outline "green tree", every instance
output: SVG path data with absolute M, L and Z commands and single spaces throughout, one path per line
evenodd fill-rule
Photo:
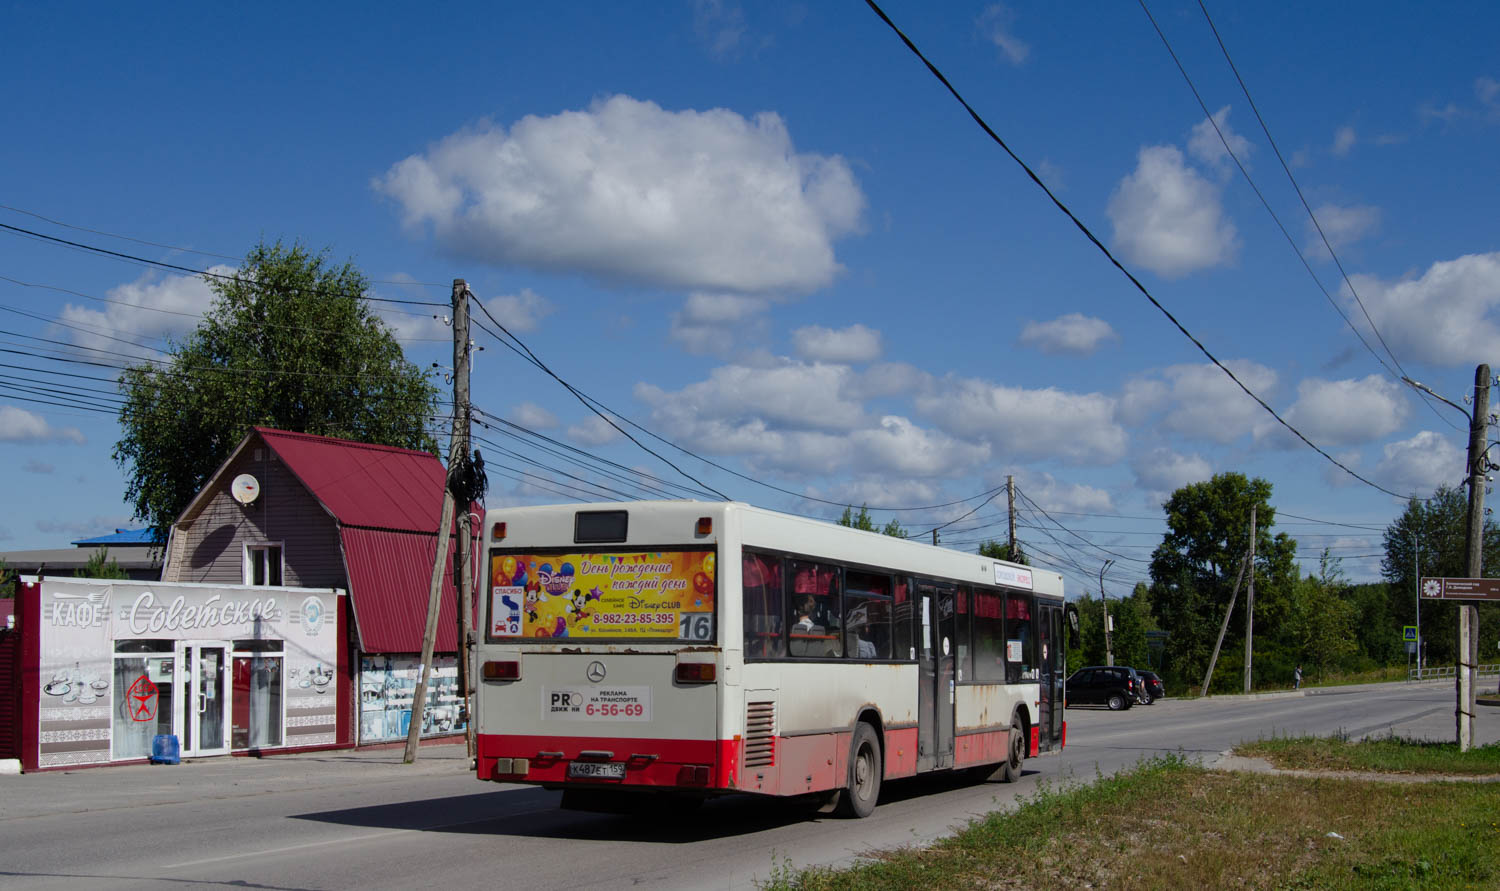
M 899 522 L 893 519 L 878 530 L 867 508 L 864 504 L 856 516 L 853 511 L 851 506 L 846 507 L 837 522 L 839 525 L 869 531 L 877 531 L 885 535 L 901 538 L 907 538 L 906 533 Z
M 1428 500 L 1410 499 L 1403 514 L 1385 530 L 1382 575 L 1388 585 L 1390 634 L 1400 633 L 1398 625 L 1417 624 L 1417 585 L 1420 577 L 1467 577 L 1467 493 L 1461 488 L 1441 485 Z M 1428 664 L 1452 664 L 1454 659 L 1456 603 L 1426 600 L 1420 604 L 1422 633 Z M 1500 604 L 1480 604 L 1480 652 L 1485 658 L 1496 652 L 1495 642 L 1500 632 Z M 1487 518 L 1483 528 L 1482 562 L 1485 576 L 1493 577 L 1500 573 L 1500 527 Z
M 1009 542 L 1001 542 L 993 540 L 986 540 L 980 544 L 978 551 L 979 555 L 994 559 L 1001 560 L 1023 565 L 1030 565 L 1028 556 L 1018 541 L 1013 554 Z
M 107 547 L 102 546 L 90 556 L 84 567 L 75 572 L 75 577 L 93 579 L 129 579 L 128 573 L 118 564 L 117 559 L 109 556 Z
M 1325 548 L 1320 557 L 1318 572 L 1298 581 L 1294 587 L 1291 614 L 1285 633 L 1271 643 L 1281 658 L 1257 662 L 1257 677 L 1273 685 L 1279 679 L 1289 682 L 1296 666 L 1301 665 L 1307 675 L 1355 669 L 1359 650 L 1356 629 L 1356 607 L 1350 596 L 1351 587 L 1343 575 L 1339 560 Z
M 167 363 L 132 365 L 120 378 L 125 401 L 120 413 L 121 436 L 112 455 L 126 473 L 126 495 L 136 513 L 162 535 L 253 424 L 361 441 L 437 451 L 424 423 L 435 411 L 436 390 L 420 369 L 407 360 L 390 330 L 368 306 L 369 281 L 351 264 L 335 265 L 297 245 L 288 247 L 279 242 L 253 247 L 233 279 L 206 278 L 217 298 L 201 323 L 185 340 L 173 344 Z
M 14 597 L 15 588 L 17 579 L 17 573 L 9 567 L 8 563 L 4 560 L 0 558 L 0 599 L 9 598 Z
M 1151 557 L 1149 597 L 1154 618 L 1171 636 L 1164 669 L 1175 682 L 1186 684 L 1200 683 L 1232 593 L 1242 557 L 1249 553 L 1251 507 L 1256 508 L 1255 633 L 1257 642 L 1274 641 L 1284 629 L 1290 615 L 1293 589 L 1298 577 L 1294 561 L 1297 543 L 1283 533 L 1271 534 L 1276 514 L 1270 503 L 1272 484 L 1260 478 L 1249 479 L 1240 473 L 1226 473 L 1178 489 L 1163 505 L 1169 530 Z M 1222 652 L 1231 652 L 1236 638 L 1243 647 L 1245 588 L 1243 582 Z

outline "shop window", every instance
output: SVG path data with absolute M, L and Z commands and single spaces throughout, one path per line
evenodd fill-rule
M 249 585 L 266 586 L 279 586 L 283 584 L 283 554 L 281 545 L 246 545 L 244 563 L 244 583 Z
M 790 656 L 837 657 L 842 655 L 842 614 L 838 568 L 824 564 L 789 560 L 787 564 L 787 574 L 790 578 L 790 597 L 788 647 Z
M 173 721 L 174 661 L 173 656 L 133 655 L 116 655 L 113 666 L 113 700 L 111 756 L 116 759 L 143 758 L 150 756 L 153 738 L 159 734 L 171 734 Z M 117 644 L 117 651 L 127 650 L 139 645 L 166 643 L 170 652 L 170 641 L 130 641 Z M 150 653 L 145 649 L 134 649 L 135 653 Z
M 231 748 L 238 749 L 276 747 L 283 744 L 283 658 L 279 655 L 236 655 L 233 659 L 233 694 Z M 280 641 L 236 641 L 236 650 L 243 644 L 276 644 L 279 650 Z
M 780 558 L 746 551 L 742 556 L 742 600 L 744 631 L 744 654 L 746 658 L 777 658 L 785 655 L 783 635 L 783 579 Z

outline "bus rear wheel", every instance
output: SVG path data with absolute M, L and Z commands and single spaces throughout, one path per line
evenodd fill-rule
M 852 740 L 847 784 L 840 797 L 837 812 L 840 816 L 850 818 L 864 818 L 873 813 L 878 800 L 883 772 L 883 762 L 880 742 L 872 727 L 868 723 L 860 722 L 856 725 Z
M 1007 745 L 1007 759 L 1000 767 L 999 776 L 1002 781 L 1008 783 L 1014 783 L 1020 779 L 1022 772 L 1022 765 L 1027 749 L 1023 724 L 1018 716 L 1013 718 L 1009 733 Z

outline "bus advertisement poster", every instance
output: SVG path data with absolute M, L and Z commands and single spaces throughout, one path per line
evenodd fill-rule
M 669 551 L 547 554 L 496 554 L 490 560 L 490 637 L 692 640 L 712 640 L 715 591 L 715 557 L 713 551 Z

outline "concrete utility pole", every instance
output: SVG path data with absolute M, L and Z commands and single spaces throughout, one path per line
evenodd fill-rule
M 1103 610 L 1106 647 L 1106 665 L 1110 666 L 1114 665 L 1112 649 L 1112 637 L 1106 598 L 1104 588 L 1104 574 L 1114 561 L 1108 558 L 1102 566 L 1099 574 L 1101 603 Z
M 430 679 L 441 600 L 442 582 L 455 511 L 454 493 L 445 474 L 442 508 L 433 571 L 430 582 L 428 607 L 423 642 L 422 661 L 418 682 L 414 691 L 409 729 L 404 756 L 404 763 L 415 763 L 426 706 L 426 695 Z M 465 424 L 467 420 L 469 337 L 467 307 L 468 288 L 464 279 L 454 279 L 452 297 L 454 312 L 454 388 L 455 410 L 453 417 L 448 467 L 453 468 L 466 453 L 467 434 Z
M 1237 597 L 1239 588 L 1244 576 L 1245 569 L 1248 562 L 1248 557 L 1243 555 L 1230 602 L 1227 608 L 1215 646 L 1203 680 L 1200 696 L 1207 696 L 1212 676 L 1221 647 Z
M 1469 488 L 1466 566 L 1467 578 L 1482 578 L 1482 565 L 1485 487 L 1488 480 L 1488 460 L 1485 453 L 1489 410 L 1490 368 L 1486 363 L 1476 367 L 1474 393 L 1467 458 Z M 1456 710 L 1458 744 L 1460 751 L 1467 751 L 1472 747 L 1474 712 L 1476 705 L 1475 672 L 1478 659 L 1478 627 L 1477 606 L 1461 601 L 1458 606 L 1457 688 L 1458 706 Z
M 1007 475 L 1008 527 L 1009 557 L 1012 562 L 1017 562 L 1017 551 L 1015 519 L 1015 495 L 1014 480 L 1012 475 Z
M 1250 519 L 1249 565 L 1251 569 L 1247 587 L 1247 622 L 1245 642 L 1244 681 L 1244 693 L 1250 694 L 1252 685 L 1252 653 L 1254 610 L 1254 566 L 1256 546 L 1256 531 L 1257 527 L 1256 506 L 1252 504 Z

